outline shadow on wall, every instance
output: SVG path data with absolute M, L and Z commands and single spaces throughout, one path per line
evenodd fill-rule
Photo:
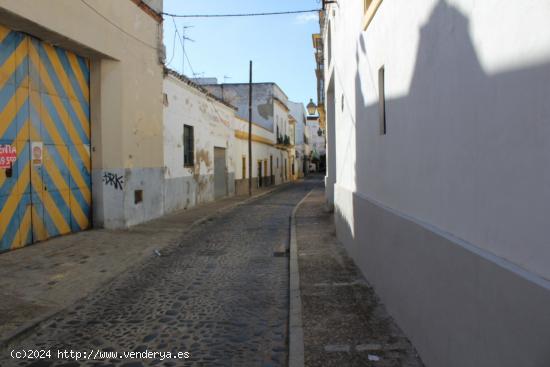
M 376 199 L 391 207 L 397 202 L 409 208 L 419 208 L 421 217 L 431 218 L 436 213 L 445 213 L 447 218 L 465 220 L 464 228 L 487 228 L 487 233 L 477 241 L 484 245 L 489 241 L 496 243 L 511 239 L 498 237 L 500 232 L 510 233 L 510 224 L 525 223 L 525 213 L 543 212 L 550 198 L 548 188 L 547 156 L 550 125 L 544 118 L 550 115 L 550 64 L 546 64 L 489 75 L 481 67 L 469 33 L 469 20 L 458 9 L 441 0 L 435 7 L 428 21 L 421 29 L 415 69 L 408 94 L 402 97 L 386 100 L 386 114 L 387 136 L 379 135 L 379 104 L 367 105 L 361 86 L 364 81 L 358 72 L 355 77 L 356 109 L 355 143 L 356 151 L 355 176 L 357 190 L 362 194 L 383 192 L 383 196 Z M 356 55 L 357 60 L 366 55 L 365 38 L 363 33 Z M 518 238 L 517 243 L 536 242 L 538 238 Z M 540 229 L 544 219 L 533 218 L 533 225 Z M 386 66 L 386 79 L 397 78 Z M 487 214 L 501 212 L 501 218 L 487 218 Z M 355 215 L 354 228 L 361 229 L 361 223 Z
M 413 215 L 428 219 L 443 215 L 442 221 L 450 224 L 449 232 L 456 233 L 455 229 L 474 229 L 473 233 L 482 233 L 474 240 L 488 249 L 505 241 L 519 244 L 540 241 L 540 232 L 532 234 L 530 228 L 541 228 L 544 216 L 525 219 L 529 213 L 542 213 L 549 202 L 548 177 L 549 116 L 550 64 L 546 64 L 489 75 L 482 68 L 470 35 L 468 18 L 456 8 L 441 0 L 434 8 L 427 22 L 421 29 L 413 76 L 408 94 L 402 97 L 386 100 L 386 116 L 387 136 L 380 135 L 378 104 L 367 105 L 361 86 L 365 82 L 358 72 L 355 78 L 355 129 L 356 149 L 355 180 L 359 195 L 354 194 L 351 202 L 352 218 L 347 219 L 345 213 L 335 206 L 338 235 L 367 278 L 380 293 L 388 308 L 411 337 L 428 365 L 461 365 L 507 366 L 516 365 L 533 366 L 542 360 L 536 339 L 526 330 L 525 343 L 515 340 L 527 349 L 518 354 L 509 342 L 513 337 L 497 337 L 510 332 L 512 326 L 503 327 L 499 312 L 489 312 L 490 307 L 505 307 L 485 304 L 486 298 L 463 298 L 467 292 L 481 292 L 479 284 L 469 288 L 471 268 L 456 269 L 458 263 L 481 267 L 475 259 L 456 263 L 454 257 L 437 249 L 434 256 L 427 255 L 434 249 L 421 242 L 434 241 L 427 232 L 400 232 L 400 228 L 388 226 L 391 214 L 368 203 L 361 196 L 376 192 L 376 199 L 391 207 L 398 204 L 406 208 L 415 208 Z M 363 32 L 356 55 L 357 60 L 366 56 L 366 40 Z M 508 300 L 505 289 L 491 289 L 493 300 Z M 524 258 L 536 258 L 538 254 L 524 248 Z M 386 66 L 386 80 L 398 77 Z M 426 315 L 426 309 L 436 310 L 437 315 Z M 522 307 L 511 300 L 508 307 Z M 463 275 L 449 276 L 451 270 Z M 457 310 L 452 320 L 447 315 Z M 464 325 L 455 324 L 462 319 Z

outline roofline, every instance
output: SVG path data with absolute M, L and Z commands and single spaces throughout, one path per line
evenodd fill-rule
M 194 82 L 187 77 L 181 74 L 176 71 L 165 66 L 164 69 L 164 75 L 170 75 L 185 83 L 191 87 L 199 91 L 205 95 L 230 108 L 234 110 L 234 111 L 238 111 L 238 108 L 229 103 L 222 99 L 216 96 L 200 85 Z
M 288 99 L 288 96 L 276 82 L 253 82 L 252 85 L 272 85 L 278 88 L 281 93 Z M 221 86 L 230 85 L 228 86 L 234 85 L 238 86 L 243 85 L 249 85 L 249 83 L 219 83 L 213 84 L 209 83 L 201 84 L 201 85 L 214 86 Z

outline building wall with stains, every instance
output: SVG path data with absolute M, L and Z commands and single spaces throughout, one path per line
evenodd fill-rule
M 262 185 L 264 186 L 280 184 L 289 180 L 289 176 L 284 174 L 284 161 L 289 159 L 288 150 L 277 146 L 275 136 L 273 132 L 253 122 L 252 129 L 252 184 L 253 190 L 257 189 L 260 185 L 260 176 L 262 179 Z M 235 174 L 235 189 L 237 194 L 244 194 L 248 193 L 249 164 L 248 149 L 248 132 L 249 126 L 248 121 L 238 117 L 234 121 L 234 132 L 236 139 L 233 154 L 233 158 Z M 261 173 L 259 163 L 261 161 Z
M 291 180 L 291 165 L 294 155 L 293 146 L 283 146 L 282 141 L 285 135 L 289 137 L 294 135 L 289 122 L 289 115 L 288 98 L 278 85 L 274 83 L 253 83 L 252 96 L 253 145 L 252 172 L 253 188 L 273 184 L 279 184 Z M 242 164 L 243 156 L 248 163 L 248 117 L 249 89 L 249 84 L 203 84 L 202 86 L 221 99 L 237 107 L 238 118 L 235 125 L 236 134 L 238 138 L 236 154 L 234 159 L 236 163 L 235 172 L 237 172 L 236 190 L 238 194 L 248 192 L 248 181 L 242 178 Z M 262 173 L 258 175 L 259 163 L 262 162 Z M 246 172 L 248 172 L 248 164 L 246 162 Z M 205 79 L 207 83 L 211 79 Z
M 163 211 L 158 185 L 163 180 L 162 123 L 162 66 L 164 55 L 162 43 L 162 18 L 157 12 L 162 9 L 162 0 L 151 1 L 155 9 L 139 7 L 136 1 L 129 0 L 110 2 L 97 0 L 75 1 L 69 0 L 47 1 L 19 0 L 1 0 L 0 5 L 0 23 L 5 27 L 31 35 L 37 39 L 62 48 L 89 60 L 90 66 L 90 93 L 89 97 L 91 141 L 92 218 L 94 227 L 125 227 L 159 216 Z M 137 191 L 142 193 L 142 201 L 136 201 L 135 197 Z
M 163 200 L 165 213 L 180 209 L 189 208 L 198 204 L 214 200 L 214 148 L 225 148 L 225 170 L 227 186 L 227 195 L 234 195 L 235 166 L 234 162 L 235 136 L 232 128 L 235 117 L 235 109 L 207 95 L 203 90 L 184 78 L 174 73 L 168 73 L 164 79 L 164 181 Z M 194 133 L 194 164 L 190 166 L 184 166 L 184 144 L 183 135 L 184 125 L 192 126 Z
M 259 125 L 269 130 L 273 130 L 273 95 L 274 97 L 273 83 L 253 83 L 252 120 Z M 244 84 L 208 84 L 202 85 L 215 95 L 238 109 L 237 114 L 244 119 L 248 120 L 249 88 L 248 83 Z

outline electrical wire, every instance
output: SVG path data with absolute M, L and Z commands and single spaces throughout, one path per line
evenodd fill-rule
M 245 13 L 223 14 L 182 14 L 162 13 L 160 14 L 172 17 L 187 18 L 211 18 L 216 17 L 214 18 L 229 17 L 242 17 L 263 16 L 278 15 L 295 14 L 315 12 L 319 12 L 321 9 L 312 9 L 308 10 L 286 11 L 274 12 L 252 13 Z
M 177 36 L 180 41 L 180 44 L 182 48 L 183 53 L 185 54 L 184 44 L 184 40 L 182 36 L 180 36 L 177 25 L 176 24 L 175 20 L 172 16 L 173 25 L 174 23 L 175 33 L 174 38 Z M 185 60 L 184 55 L 182 55 L 182 69 L 181 73 L 183 74 L 184 68 L 184 64 Z
M 188 64 L 189 64 L 191 71 L 193 75 L 196 75 L 192 66 L 189 60 L 189 58 L 187 52 L 184 51 L 184 55 L 187 60 Z
M 104 15 L 84 0 L 81 0 L 81 2 L 109 23 L 122 32 L 128 36 L 141 43 L 153 49 L 158 50 L 158 48 L 136 37 L 119 26 Z
M 172 55 L 170 59 L 166 64 L 167 66 L 170 65 L 174 58 L 175 54 L 176 36 L 176 31 L 174 31 L 173 41 L 172 54 Z

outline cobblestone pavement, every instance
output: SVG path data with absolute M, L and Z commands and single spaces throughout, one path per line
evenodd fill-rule
M 333 215 L 324 210 L 324 193 L 322 185 L 318 185 L 298 209 L 296 216 L 298 254 L 304 335 L 304 351 L 305 365 L 313 367 L 326 366 L 417 367 L 424 366 L 413 347 L 379 301 L 373 289 L 364 278 L 336 237 Z
M 289 216 L 293 208 L 312 186 L 311 181 L 304 181 L 236 208 L 207 221 L 185 235 L 180 242 L 165 248 L 160 256 L 132 268 L 101 290 L 79 302 L 43 324 L 34 334 L 21 342 L 17 349 L 50 349 L 54 354 L 58 350 L 71 350 L 89 354 L 98 351 L 116 352 L 135 351 L 190 352 L 190 359 L 171 360 L 149 359 L 134 362 L 121 358 L 76 361 L 58 360 L 52 355 L 53 360 L 32 361 L 10 359 L 9 351 L 2 351 L 0 366 L 137 366 L 148 365 L 171 366 L 285 366 L 287 361 L 288 285 L 288 258 L 273 256 L 274 249 L 288 242 Z

